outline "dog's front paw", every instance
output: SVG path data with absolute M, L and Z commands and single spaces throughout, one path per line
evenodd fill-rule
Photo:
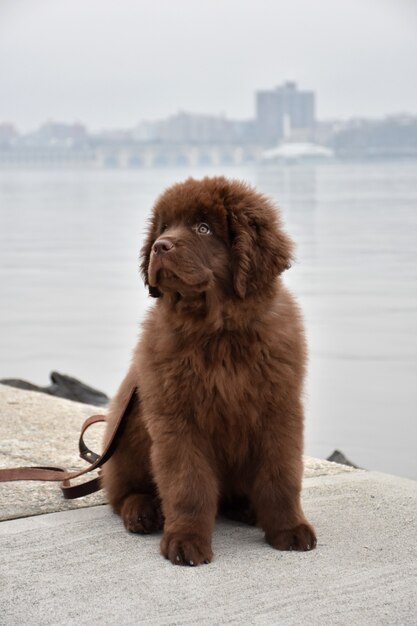
M 175 565 L 184 565 L 195 566 L 201 564 L 207 564 L 212 560 L 213 554 L 209 540 L 199 535 L 182 533 L 164 533 L 161 542 L 161 552 L 164 557 L 169 560 Z
M 163 529 L 163 517 L 158 499 L 150 494 L 132 494 L 124 500 L 121 510 L 121 516 L 126 529 L 131 532 L 143 534 L 148 534 Z
M 287 550 L 308 551 L 314 549 L 318 543 L 314 529 L 306 522 L 300 524 L 294 528 L 282 530 L 271 533 L 266 533 L 265 537 L 268 543 L 274 548 L 280 550 Z

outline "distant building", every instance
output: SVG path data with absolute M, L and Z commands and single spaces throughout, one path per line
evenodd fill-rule
M 34 135 L 35 140 L 43 145 L 64 144 L 70 145 L 81 143 L 87 141 L 87 132 L 85 126 L 79 123 L 70 124 L 58 122 L 47 122 L 40 127 Z
M 300 138 L 307 137 L 308 133 L 314 131 L 315 121 L 315 96 L 314 92 L 298 90 L 296 83 L 292 82 L 287 82 L 273 90 L 256 92 L 256 117 L 258 138 L 265 145 L 275 145 L 285 139 L 290 139 L 292 135 Z
M 13 124 L 4 122 L 6 123 L 0 123 L 0 145 L 5 145 L 10 144 L 18 138 L 18 132 L 16 128 Z
M 227 143 L 235 140 L 236 130 L 235 123 L 222 116 L 195 114 L 184 112 L 180 112 L 166 119 L 153 122 L 143 122 L 136 130 L 135 137 L 141 140 L 155 141 L 171 143 Z
M 334 133 L 332 144 L 337 156 L 344 158 L 417 158 L 417 116 L 403 114 L 389 116 L 381 120 L 352 119 L 340 125 L 338 131 Z

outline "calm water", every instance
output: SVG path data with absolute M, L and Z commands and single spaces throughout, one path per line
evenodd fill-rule
M 190 174 L 197 176 L 220 173 L 248 180 L 275 198 L 282 209 L 286 225 L 298 245 L 298 262 L 286 275 L 286 280 L 296 294 L 304 310 L 310 348 L 310 369 L 306 393 L 306 453 L 324 457 L 337 448 L 361 466 L 417 478 L 416 428 L 417 386 L 417 162 L 411 163 L 313 165 L 224 170 L 78 171 L 0 171 L 0 377 L 20 377 L 45 385 L 52 368 L 73 375 L 112 394 L 126 371 L 142 317 L 150 302 L 137 274 L 138 254 L 150 206 L 165 186 Z

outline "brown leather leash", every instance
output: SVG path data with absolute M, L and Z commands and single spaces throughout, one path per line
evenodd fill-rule
M 99 455 L 91 451 L 84 442 L 84 435 L 87 429 L 94 424 L 107 421 L 106 415 L 93 415 L 86 419 L 82 427 L 79 440 L 79 452 L 82 459 L 91 464 L 83 470 L 71 472 L 59 467 L 23 467 L 0 469 L 0 482 L 31 480 L 48 481 L 61 481 L 61 489 L 65 499 L 75 499 L 96 492 L 102 488 L 100 472 L 98 476 L 83 483 L 75 485 L 71 485 L 70 481 L 101 467 L 114 453 L 121 435 L 126 425 L 127 418 L 133 406 L 135 398 L 136 387 L 133 387 L 125 404 L 115 423 L 103 453 Z

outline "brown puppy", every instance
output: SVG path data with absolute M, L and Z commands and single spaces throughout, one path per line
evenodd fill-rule
M 170 188 L 157 200 L 142 253 L 142 274 L 152 296 L 159 299 L 149 313 L 129 371 L 111 405 L 109 431 L 133 385 L 139 388 L 126 428 L 116 452 L 104 467 L 104 484 L 111 504 L 131 532 L 146 533 L 164 529 L 160 552 L 174 564 L 195 565 L 212 560 L 211 538 L 217 512 L 260 526 L 272 547 L 282 550 L 310 550 L 317 545 L 314 530 L 305 519 L 300 502 L 303 438 L 303 411 L 301 397 L 305 365 L 305 340 L 299 310 L 278 276 L 291 265 L 292 243 L 281 229 L 278 214 L 272 203 L 247 185 L 220 177 L 186 181 Z

